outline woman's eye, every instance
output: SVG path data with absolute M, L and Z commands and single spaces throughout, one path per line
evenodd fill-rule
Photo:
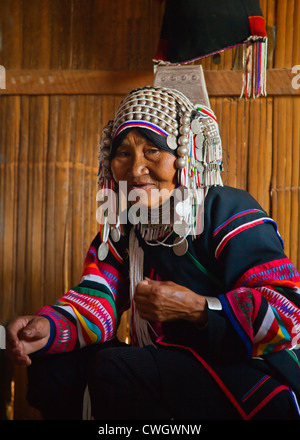
M 155 154 L 159 152 L 160 151 L 156 148 L 151 148 L 147 150 L 146 153 L 147 154 Z
M 117 152 L 116 156 L 121 157 L 128 157 L 130 155 L 129 152 L 125 151 L 121 151 Z

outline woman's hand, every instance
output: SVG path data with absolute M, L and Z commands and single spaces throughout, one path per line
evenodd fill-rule
M 202 325 L 207 324 L 207 310 L 205 297 L 199 295 L 187 288 L 170 281 L 158 281 L 146 279 L 138 284 L 134 299 L 138 312 L 143 319 L 160 322 L 181 319 L 187 320 Z
M 27 366 L 31 364 L 30 358 L 28 355 L 42 349 L 47 344 L 50 334 L 50 323 L 45 317 L 27 315 L 29 316 L 22 316 L 17 318 L 8 325 L 6 329 L 7 340 L 6 349 L 7 354 L 12 360 L 18 364 Z

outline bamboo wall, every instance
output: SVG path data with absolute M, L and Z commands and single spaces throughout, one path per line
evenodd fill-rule
M 0 298 L 0 324 L 4 324 L 15 315 L 32 313 L 46 303 L 52 303 L 67 289 L 79 281 L 86 249 L 97 231 L 96 214 L 96 194 L 97 153 L 101 128 L 113 114 L 124 94 L 141 83 L 146 85 L 151 77 L 152 61 L 158 41 L 163 10 L 163 5 L 158 0 L 0 0 L 0 62 L 12 76 L 6 91 L 0 90 L 0 279 L 2 288 Z M 211 93 L 211 105 L 219 120 L 228 171 L 223 177 L 227 184 L 248 190 L 276 220 L 286 245 L 286 254 L 300 267 L 299 198 L 300 179 L 299 140 L 300 99 L 289 84 L 281 82 L 275 92 L 266 98 L 245 101 L 229 94 Z M 299 34 L 300 0 L 260 0 L 270 35 L 269 56 L 269 68 L 271 73 L 300 64 Z M 28 407 L 25 401 L 26 379 L 24 368 L 7 369 L 13 376 L 15 386 L 13 410 L 15 419 L 39 418 L 38 413 Z M 202 64 L 207 74 L 216 70 L 219 84 L 222 89 L 222 73 L 235 68 L 237 52 L 229 50 L 222 54 L 220 64 L 214 64 L 212 58 L 205 59 Z M 88 77 L 95 72 L 100 72 L 104 81 L 93 79 L 93 88 L 89 88 Z M 80 84 L 72 81 L 80 73 Z M 18 78 L 19 86 L 16 92 L 14 78 Z M 276 42 L 272 37 L 276 28 Z M 58 77 L 60 83 L 52 83 Z M 4 362 L 2 371 L 8 367 Z

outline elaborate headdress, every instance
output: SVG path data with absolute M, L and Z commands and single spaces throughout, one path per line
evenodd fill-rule
M 194 104 L 184 95 L 180 91 L 167 88 L 149 86 L 132 91 L 121 103 L 113 119 L 103 129 L 103 136 L 101 140 L 99 156 L 100 161 L 99 176 L 99 191 L 110 190 L 114 196 L 110 203 L 117 215 L 111 222 L 107 211 L 102 211 L 99 219 L 102 242 L 97 255 L 101 261 L 106 258 L 110 244 L 109 233 L 113 240 L 118 240 L 122 231 L 122 222 L 120 218 L 120 202 L 117 196 L 117 186 L 113 179 L 110 167 L 110 160 L 114 155 L 121 140 L 129 130 L 136 129 L 151 140 L 155 145 L 176 156 L 177 178 L 177 189 L 183 196 L 174 207 L 176 214 L 177 221 L 170 225 L 139 225 L 140 232 L 145 240 L 149 245 L 168 245 L 162 240 L 157 239 L 167 232 L 176 232 L 177 238 L 172 246 L 176 255 L 183 255 L 187 249 L 187 235 L 194 237 L 200 235 L 203 229 L 203 208 L 206 191 L 212 186 L 221 185 L 222 147 L 217 120 L 211 108 L 203 105 Z M 129 252 L 132 288 L 132 295 L 136 284 L 142 279 L 142 268 L 143 256 L 132 227 L 130 238 L 130 247 Z M 141 340 L 147 340 L 145 327 L 144 326 L 145 338 L 140 335 Z M 142 327 L 139 322 L 140 331 Z

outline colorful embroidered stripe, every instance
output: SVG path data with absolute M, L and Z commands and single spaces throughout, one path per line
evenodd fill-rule
M 216 259 L 218 259 L 220 255 L 220 254 L 229 240 L 235 236 L 243 231 L 264 223 L 267 222 L 274 222 L 273 220 L 267 217 L 266 217 L 264 218 L 263 218 L 246 223 L 236 228 L 232 231 L 225 235 L 219 244 L 216 249 L 215 254 Z
M 226 226 L 231 222 L 237 218 L 241 217 L 241 216 L 253 213 L 258 212 L 264 213 L 264 211 L 256 209 L 250 209 L 238 213 L 234 215 L 227 220 L 215 229 L 213 233 L 213 236 L 215 236 Z
M 128 128 L 132 128 L 136 127 L 145 128 L 151 130 L 157 134 L 162 135 L 166 137 L 168 136 L 168 132 L 167 132 L 156 125 L 145 121 L 141 121 L 133 120 L 134 121 L 129 121 L 122 124 L 120 126 L 117 130 L 114 136 L 114 138 L 119 135 L 122 131 Z
M 260 381 L 249 390 L 242 398 L 242 402 L 244 402 L 260 387 L 269 379 L 270 379 L 270 376 L 268 375 L 266 375 L 262 377 Z
M 284 285 L 287 286 L 290 280 L 291 282 L 291 286 L 293 289 L 295 285 L 297 285 L 300 280 L 300 275 L 296 268 L 287 257 L 280 259 L 271 261 L 273 262 L 264 263 L 260 265 L 250 269 L 242 275 L 242 276 L 237 282 L 234 288 L 246 286 L 258 286 L 262 285 L 267 281 L 272 283 L 272 284 L 276 283 L 276 286 L 282 284 L 280 280 L 285 281 Z M 279 286 L 275 288 L 279 290 Z M 286 292 L 281 292 L 284 294 Z
M 122 264 L 123 262 L 123 260 L 119 253 L 118 253 L 116 249 L 112 243 L 109 237 L 107 242 L 109 247 L 109 248 L 111 252 L 114 256 L 118 262 Z

